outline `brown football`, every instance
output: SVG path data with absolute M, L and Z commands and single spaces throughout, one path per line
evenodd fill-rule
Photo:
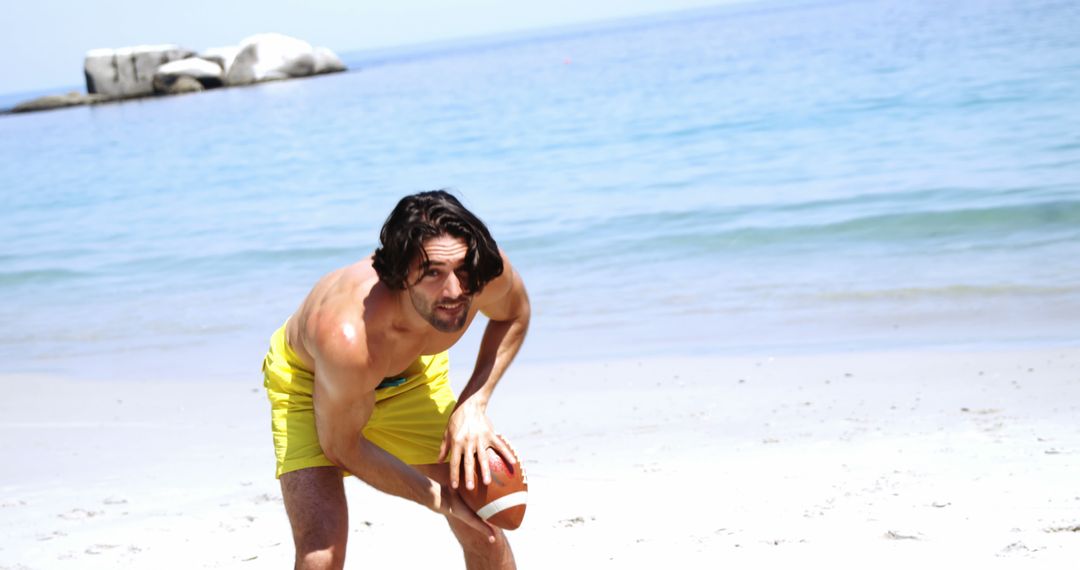
M 468 506 L 474 510 L 480 517 L 494 525 L 507 530 L 514 530 L 521 525 L 526 510 L 527 496 L 527 481 L 520 458 L 507 439 L 500 435 L 514 455 L 515 465 L 507 465 L 497 451 L 491 448 L 485 449 L 491 476 L 491 483 L 487 485 L 483 484 L 479 466 L 475 466 L 475 487 L 471 491 L 465 488 L 463 472 L 460 478 L 459 493 Z

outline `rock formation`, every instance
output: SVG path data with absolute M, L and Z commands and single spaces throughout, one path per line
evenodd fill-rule
M 48 110 L 94 103 L 106 98 L 101 95 L 92 95 L 76 92 L 72 92 L 62 95 L 51 95 L 40 97 L 27 101 L 21 103 L 12 108 L 10 112 L 15 113 L 19 113 Z
M 302 77 L 319 74 L 346 71 L 346 67 L 334 52 L 324 47 L 314 48 L 305 41 L 275 33 L 250 36 L 238 46 L 211 48 L 194 58 L 195 52 L 173 44 L 136 46 L 113 49 L 94 49 L 86 54 L 84 68 L 87 94 L 74 93 L 42 97 L 22 103 L 8 111 L 0 110 L 0 114 L 11 112 L 25 112 L 79 105 L 103 103 L 137 97 L 185 93 L 220 87 Z
M 198 57 L 218 64 L 223 71 L 223 74 L 228 72 L 236 58 L 240 50 L 240 46 L 225 46 L 223 47 L 208 48 L 198 55 Z
M 188 80 L 183 82 L 189 86 L 188 90 L 183 92 L 189 92 L 192 80 L 199 85 L 198 90 L 217 88 L 223 86 L 224 69 L 217 63 L 201 58 L 193 57 L 167 63 L 159 67 L 153 76 L 153 87 L 155 92 L 164 94 L 175 93 L 173 87 L 183 78 Z
M 241 42 L 239 52 L 225 77 L 227 85 L 243 85 L 259 82 L 307 76 L 314 74 L 316 67 L 314 48 L 307 42 L 284 35 L 271 33 L 252 36 Z
M 315 49 L 315 68 L 314 73 L 317 74 L 343 72 L 347 70 L 346 66 L 336 54 L 328 48 L 324 47 L 319 47 Z
M 190 57 L 194 53 L 175 45 L 138 46 L 113 49 L 95 49 L 87 53 L 84 66 L 88 94 L 99 94 L 111 97 L 131 97 L 153 94 L 153 77 L 158 67 L 165 63 Z

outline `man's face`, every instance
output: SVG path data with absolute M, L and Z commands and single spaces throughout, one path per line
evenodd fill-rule
M 428 258 L 427 262 L 422 265 L 419 259 L 415 261 L 407 280 L 407 288 L 412 303 L 417 312 L 435 328 L 441 332 L 449 333 L 461 330 L 465 325 L 473 295 L 465 293 L 466 276 L 462 267 L 468 249 L 464 239 L 443 235 L 424 241 L 423 246 Z

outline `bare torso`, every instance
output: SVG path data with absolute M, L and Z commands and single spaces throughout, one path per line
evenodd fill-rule
M 382 377 L 394 376 L 407 369 L 419 356 L 439 353 L 453 346 L 461 337 L 484 304 L 486 290 L 479 294 L 469 308 L 465 327 L 453 333 L 443 333 L 429 326 L 418 327 L 408 322 L 401 304 L 408 302 L 408 296 L 388 288 L 380 281 L 368 258 L 327 274 L 318 282 L 288 322 L 286 332 L 288 344 L 309 369 L 317 373 L 315 364 L 318 347 L 315 340 L 320 326 L 340 327 L 348 334 L 364 335 L 368 346 L 378 348 L 377 358 L 373 359 L 376 369 L 371 371 Z

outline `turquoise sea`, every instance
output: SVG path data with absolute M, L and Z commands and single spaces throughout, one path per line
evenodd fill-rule
M 401 194 L 449 186 L 487 222 L 530 287 L 535 317 L 522 360 L 574 360 L 666 355 L 1076 344 L 1080 332 L 1080 2 L 1041 0 L 756 2 L 678 14 L 464 42 L 345 55 L 351 73 L 184 96 L 0 118 L 0 354 L 6 370 L 136 379 L 162 377 L 255 379 L 267 340 L 321 274 L 371 253 L 382 221 Z

